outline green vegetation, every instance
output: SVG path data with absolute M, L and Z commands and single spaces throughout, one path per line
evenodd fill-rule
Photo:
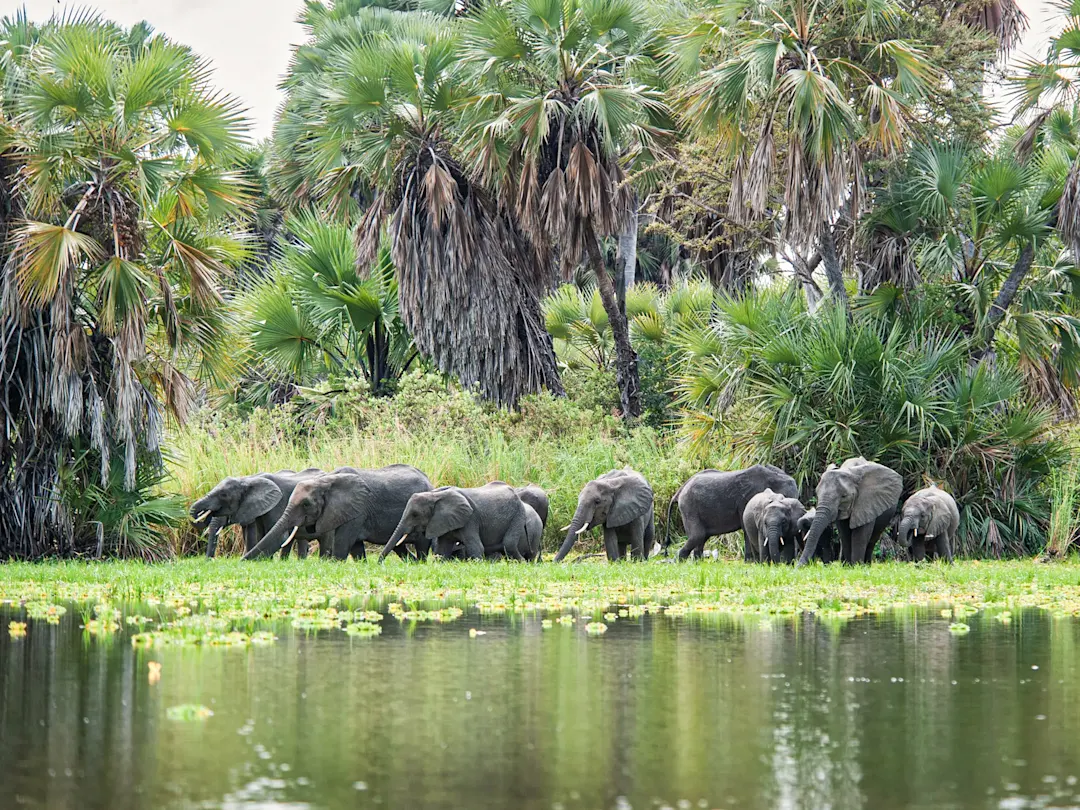
M 808 502 L 825 466 L 859 454 L 895 467 L 909 491 L 936 480 L 961 503 L 960 552 L 968 556 L 1064 555 L 1077 533 L 1071 441 L 1080 375 L 1080 269 L 1076 266 L 1080 125 L 1072 76 L 1076 17 L 1072 8 L 1045 64 L 1025 63 L 1014 82 L 1019 122 L 998 133 L 983 89 L 991 64 L 1015 44 L 1026 20 L 1012 3 L 870 1 L 690 0 L 680 5 L 626 0 L 495 0 L 457 5 L 436 0 L 310 0 L 300 13 L 305 35 L 282 82 L 287 95 L 271 140 L 252 149 L 238 103 L 217 93 L 200 58 L 141 24 L 129 30 L 84 13 L 33 25 L 21 14 L 0 22 L 0 184 L 5 258 L 0 453 L 0 558 L 103 553 L 158 559 L 198 549 L 182 507 L 226 476 L 283 468 L 417 464 L 438 484 L 537 483 L 552 493 L 548 546 L 570 514 L 581 483 L 611 468 L 632 464 L 652 481 L 659 512 L 686 477 L 702 468 L 774 462 L 795 475 Z
M 629 465 L 648 472 L 658 505 L 664 504 L 698 467 L 683 455 L 672 438 L 644 425 L 629 431 L 617 417 L 545 394 L 524 398 L 515 412 L 499 409 L 433 375 L 409 375 L 402 379 L 394 398 L 370 398 L 361 382 L 354 390 L 329 394 L 311 389 L 279 409 L 257 409 L 245 418 L 235 411 L 202 412 L 197 422 L 175 438 L 172 469 L 179 492 L 190 501 L 202 496 L 224 477 L 277 469 L 334 468 L 341 466 L 376 467 L 392 463 L 410 463 L 425 471 L 436 485 L 478 486 L 495 479 L 518 485 L 533 482 L 548 490 L 552 509 L 547 525 L 546 547 L 557 547 L 562 538 L 558 530 L 572 518 L 581 484 L 608 470 Z M 186 531 L 176 535 L 176 552 L 201 550 L 203 540 Z M 705 461 L 720 465 L 722 457 Z
M 562 624 L 611 623 L 646 612 L 697 618 L 726 615 L 791 618 L 806 614 L 834 620 L 909 607 L 930 607 L 959 622 L 983 609 L 1006 619 L 1019 608 L 1039 608 L 1060 616 L 1080 616 L 1080 568 L 1073 564 L 1050 566 L 1032 562 L 959 562 L 951 566 L 887 563 L 860 570 L 858 578 L 840 566 L 814 566 L 806 570 L 728 563 L 615 565 L 593 562 L 557 566 L 496 563 L 409 565 L 397 561 L 331 564 L 312 559 L 254 566 L 238 560 L 183 560 L 166 567 L 120 561 L 94 566 L 76 563 L 12 564 L 0 568 L 0 601 L 25 605 L 32 631 L 49 623 L 48 611 L 73 603 L 83 611 L 82 625 L 95 634 L 131 628 L 131 644 L 244 645 L 272 642 L 275 628 L 291 627 L 305 632 L 338 631 L 357 636 L 375 636 L 381 622 L 455 622 L 466 608 L 484 613 L 536 613 Z M 102 616 L 116 616 L 109 630 L 100 630 Z

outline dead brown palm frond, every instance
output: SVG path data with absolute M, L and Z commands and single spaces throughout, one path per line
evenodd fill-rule
M 770 116 L 763 125 L 758 140 L 747 167 L 745 187 L 746 201 L 754 215 L 759 217 L 765 213 L 769 200 L 776 154 L 776 147 L 772 129 L 772 120 Z
M 424 176 L 423 185 L 426 202 L 427 211 L 431 219 L 430 227 L 434 229 L 441 228 L 450 216 L 452 208 L 456 207 L 456 186 L 449 172 L 437 161 L 433 161 Z
M 1045 110 L 1036 115 L 1026 127 L 1023 133 L 1017 140 L 1014 148 L 1016 159 L 1023 164 L 1032 156 L 1040 133 L 1044 124 L 1054 110 Z
M 1058 209 L 1058 226 L 1063 236 L 1072 246 L 1074 253 L 1080 255 L 1080 161 L 1074 161 L 1066 178 Z

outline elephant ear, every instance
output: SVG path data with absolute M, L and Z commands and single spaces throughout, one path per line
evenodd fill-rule
M 469 520 L 474 510 L 473 506 L 469 501 L 459 490 L 450 488 L 439 494 L 430 520 L 428 524 L 427 534 L 429 538 L 440 537 L 452 531 L 462 528 Z
M 627 476 L 626 480 L 620 484 L 614 499 L 605 524 L 611 528 L 616 528 L 627 524 L 640 517 L 653 507 L 653 493 L 650 487 L 642 476 Z
M 933 494 L 930 505 L 930 519 L 924 529 L 927 537 L 935 537 L 946 532 L 951 527 L 951 511 L 949 503 L 949 497 L 943 492 L 939 490 Z
M 265 514 L 275 507 L 281 499 L 283 493 L 279 487 L 273 480 L 260 476 L 251 476 L 246 480 L 245 493 L 233 518 L 234 523 L 242 526 L 251 524 L 259 517 Z
M 329 484 L 322 510 L 315 526 L 316 533 L 321 534 L 334 530 L 364 513 L 370 509 L 372 500 L 371 490 L 361 476 L 350 474 L 331 474 L 320 480 Z
M 871 462 L 866 462 L 847 469 L 857 476 L 857 491 L 850 510 L 849 525 L 852 529 L 857 528 L 873 521 L 890 508 L 895 508 L 902 492 L 903 484 L 902 477 L 894 471 L 882 465 Z

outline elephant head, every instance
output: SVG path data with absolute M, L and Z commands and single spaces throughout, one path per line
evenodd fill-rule
M 410 497 L 397 527 L 380 554 L 380 562 L 411 533 L 420 533 L 425 539 L 435 542 L 434 551 L 441 556 L 446 557 L 453 555 L 455 543 L 441 539 L 444 535 L 462 528 L 467 524 L 474 511 L 473 505 L 457 487 L 443 487 L 429 492 L 415 493 Z
M 804 565 L 813 557 L 822 534 L 836 520 L 846 520 L 852 531 L 873 521 L 888 510 L 895 507 L 902 490 L 902 478 L 898 473 L 882 465 L 859 458 L 846 460 L 840 467 L 830 467 L 822 476 L 816 491 L 817 499 L 815 516 L 807 534 L 799 565 Z
M 760 518 L 762 531 L 761 536 L 768 548 L 769 559 L 780 562 L 782 538 L 794 539 L 797 535 L 800 521 L 806 514 L 805 508 L 797 498 L 785 497 L 768 489 L 764 491 L 772 496 L 764 506 Z
M 277 506 L 283 494 L 279 486 L 272 480 L 261 475 L 226 478 L 207 494 L 192 505 L 190 515 L 197 526 L 209 524 L 207 557 L 215 557 L 218 534 L 223 527 L 234 524 L 245 526 Z
M 244 555 L 244 559 L 254 559 L 271 555 L 288 544 L 301 528 L 310 529 L 318 537 L 334 530 L 370 509 L 372 500 L 369 487 L 360 475 L 335 471 L 302 481 L 297 484 L 282 515 L 255 547 Z
M 644 516 L 653 506 L 653 492 L 643 476 L 631 470 L 617 470 L 605 474 L 585 485 L 580 494 L 577 508 L 563 544 L 555 558 L 557 563 L 567 556 L 578 538 L 592 527 L 600 525 L 610 528 L 617 528 Z

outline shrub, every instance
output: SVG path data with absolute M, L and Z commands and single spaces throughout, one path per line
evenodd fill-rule
M 1017 555 L 1038 552 L 1043 546 L 1050 507 L 1041 487 L 1050 470 L 1065 456 L 1063 446 L 1050 435 L 1051 413 L 1028 401 L 1020 374 L 1003 358 L 973 365 L 965 336 L 943 325 L 921 304 L 893 317 L 880 317 L 865 309 L 851 322 L 840 309 L 826 308 L 815 317 L 807 315 L 799 295 L 771 290 L 720 303 L 717 319 L 707 327 L 681 333 L 685 364 L 681 385 L 685 433 L 695 445 L 728 444 L 741 462 L 774 462 L 795 476 L 808 501 L 826 465 L 859 455 L 890 465 L 905 477 L 905 495 L 935 480 L 954 493 L 961 507 L 960 552 L 969 555 Z

